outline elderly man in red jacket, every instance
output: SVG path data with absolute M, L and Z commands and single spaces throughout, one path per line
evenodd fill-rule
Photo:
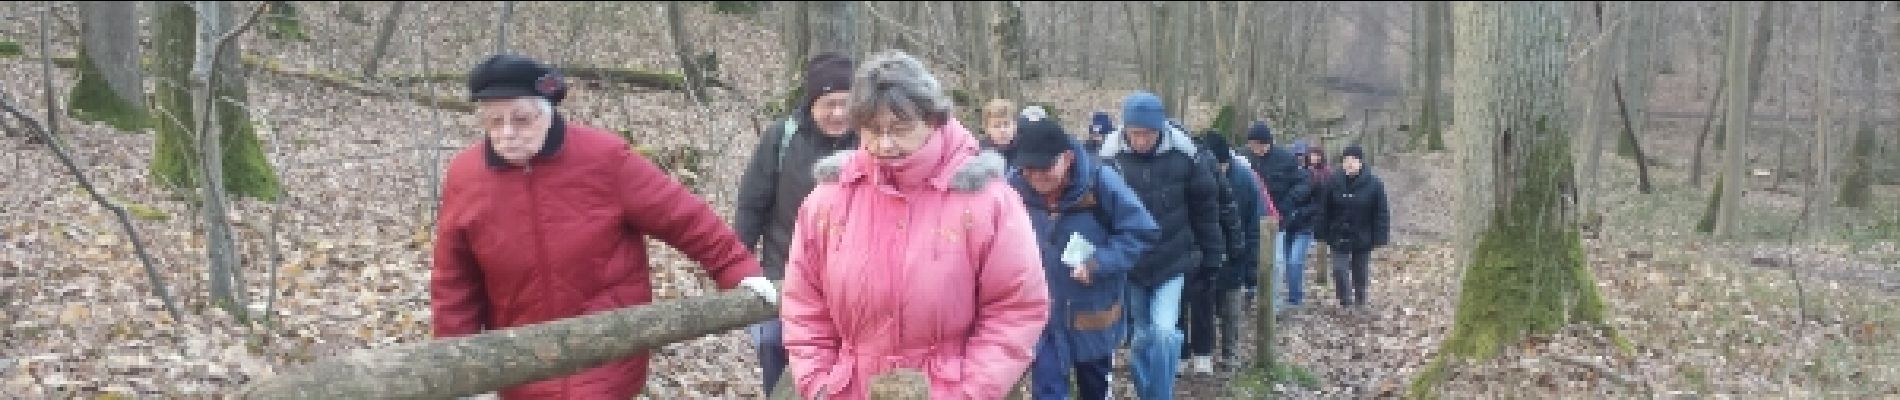
M 448 167 L 434 244 L 431 289 L 435 337 L 467 336 L 488 329 L 503 329 L 649 303 L 652 299 L 646 237 L 655 236 L 693 258 L 724 290 L 744 285 L 776 302 L 770 283 L 763 278 L 757 260 L 708 205 L 645 158 L 635 153 L 617 134 L 566 120 L 555 109 L 567 90 L 557 71 L 539 62 L 515 55 L 495 55 L 476 67 L 467 82 L 485 138 L 458 153 Z M 646 379 L 647 355 L 641 354 L 563 377 L 502 389 L 504 398 L 628 399 L 640 392 Z

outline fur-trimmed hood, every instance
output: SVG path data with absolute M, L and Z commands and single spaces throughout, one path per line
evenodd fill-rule
M 952 118 L 937 134 L 932 140 L 944 140 L 947 153 L 945 166 L 954 166 L 945 170 L 933 171 L 929 181 L 930 185 L 940 190 L 950 190 L 962 192 L 973 192 L 979 190 L 989 183 L 1001 179 L 1008 166 L 1006 159 L 997 151 L 980 149 L 975 138 L 956 121 Z M 814 165 L 812 173 L 820 184 L 852 184 L 865 182 L 879 167 L 876 160 L 863 150 L 850 150 L 836 153 L 821 160 Z

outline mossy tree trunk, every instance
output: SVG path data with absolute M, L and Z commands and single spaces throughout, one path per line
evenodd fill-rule
M 1865 208 L 1870 204 L 1872 196 L 1871 186 L 1873 179 L 1873 151 L 1876 144 L 1873 125 L 1869 123 L 1862 123 L 1847 158 L 1847 169 L 1840 188 L 1837 205 L 1844 207 Z
M 83 41 L 76 67 L 79 78 L 68 98 L 67 109 L 71 117 L 78 120 L 104 123 L 122 131 L 137 131 L 146 126 L 146 103 L 143 86 L 144 77 L 140 64 L 140 44 L 137 2 L 85 1 L 80 3 L 83 25 Z
M 193 171 L 198 168 L 193 129 L 194 114 L 189 98 L 189 72 L 195 50 L 196 18 L 190 6 L 183 1 L 152 2 L 155 24 L 153 46 L 154 107 L 150 114 L 158 136 L 151 169 L 155 179 L 162 184 L 176 188 L 197 188 L 200 181 Z M 239 45 L 233 41 L 217 61 L 219 74 L 214 78 L 217 117 L 225 190 L 230 194 L 273 201 L 280 192 L 278 178 L 263 151 L 244 105 L 248 99 L 243 70 L 238 62 Z
M 1603 324 L 1603 304 L 1582 251 L 1574 201 L 1574 163 L 1564 102 L 1566 69 L 1565 18 L 1567 6 L 1558 2 L 1462 2 L 1453 4 L 1457 77 L 1454 82 L 1463 185 L 1461 211 L 1463 262 L 1466 267 L 1453 329 L 1442 345 L 1441 358 L 1413 387 L 1415 395 L 1429 396 L 1437 382 L 1443 379 L 1444 363 L 1450 358 L 1487 359 L 1530 334 L 1555 332 L 1572 323 Z
M 1871 187 L 1875 173 L 1873 157 L 1877 142 L 1875 137 L 1878 103 L 1872 91 L 1862 91 L 1865 98 L 1855 107 L 1854 129 L 1855 135 L 1844 165 L 1845 169 L 1836 204 L 1841 207 L 1864 208 L 1868 206 L 1872 197 Z M 1853 30 L 1857 61 L 1857 80 L 1868 86 L 1877 86 L 1879 69 L 1878 60 L 1885 50 L 1876 37 L 1877 23 L 1875 4 L 1862 4 L 1859 20 Z
M 1833 142 L 1838 135 L 1835 131 L 1835 115 L 1834 106 L 1839 34 L 1836 27 L 1838 4 L 1823 1 L 1820 6 L 1817 44 L 1819 48 L 1815 112 L 1817 116 L 1811 158 L 1814 188 L 1806 197 L 1807 204 L 1812 207 L 1813 229 L 1808 229 L 1809 237 L 1818 239 L 1825 236 L 1831 224 L 1832 203 L 1824 200 L 1834 192 L 1833 146 Z

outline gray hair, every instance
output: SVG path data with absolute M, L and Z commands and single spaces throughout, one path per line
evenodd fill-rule
M 874 118 L 879 111 L 889 111 L 901 120 L 924 120 L 934 124 L 941 123 L 947 119 L 952 105 L 951 100 L 944 94 L 939 82 L 925 67 L 921 61 L 900 50 L 886 50 L 872 56 L 871 60 L 863 64 L 853 77 L 852 90 L 847 112 L 853 125 L 860 126 Z

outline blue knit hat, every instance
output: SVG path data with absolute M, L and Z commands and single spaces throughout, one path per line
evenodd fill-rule
M 1114 131 L 1115 126 L 1113 118 L 1106 111 L 1098 111 L 1092 115 L 1090 127 L 1088 131 L 1091 135 L 1104 136 Z
M 1150 92 L 1140 91 L 1126 97 L 1123 104 L 1122 117 L 1124 124 L 1130 128 L 1145 128 L 1160 131 L 1166 131 L 1169 127 L 1164 106 L 1160 98 Z
M 1250 127 L 1247 139 L 1250 140 L 1256 140 L 1265 142 L 1270 144 L 1273 143 L 1272 131 L 1271 130 L 1264 121 L 1257 121 Z

